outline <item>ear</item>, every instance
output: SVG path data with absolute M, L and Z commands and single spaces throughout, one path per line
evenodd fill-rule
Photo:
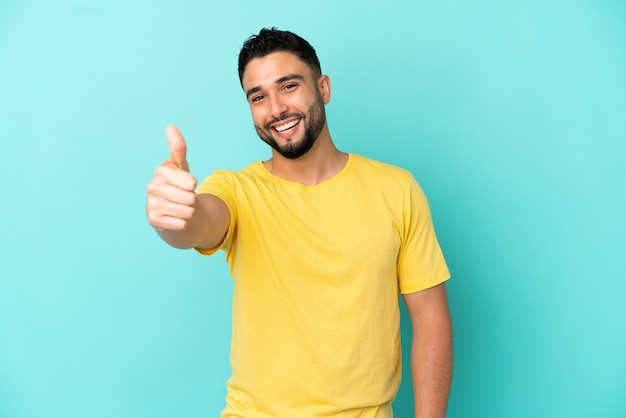
M 330 79 L 328 75 L 323 75 L 318 78 L 317 83 L 317 87 L 320 94 L 323 99 L 324 104 L 329 104 L 331 97 L 331 83 Z

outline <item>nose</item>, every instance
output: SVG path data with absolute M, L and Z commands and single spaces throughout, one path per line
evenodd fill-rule
M 287 113 L 288 107 L 284 101 L 277 95 L 272 96 L 269 101 L 270 103 L 270 111 L 272 118 L 281 119 L 281 116 Z

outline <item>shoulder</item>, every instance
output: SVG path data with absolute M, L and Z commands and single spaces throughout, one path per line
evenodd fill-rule
M 219 169 L 214 171 L 208 176 L 203 181 L 210 181 L 214 179 L 218 179 L 224 181 L 232 182 L 233 181 L 240 181 L 244 179 L 250 178 L 263 177 L 267 171 L 263 167 L 263 162 L 257 161 L 240 170 L 235 170 Z
M 373 159 L 356 154 L 351 154 L 353 162 L 353 168 L 356 173 L 367 176 L 370 181 L 393 182 L 399 182 L 403 184 L 413 179 L 411 172 L 401 167 L 386 163 Z
M 399 199 L 405 204 L 421 206 L 427 206 L 427 200 L 424 192 L 421 186 L 410 171 L 404 168 L 369 158 L 353 154 L 355 175 L 365 184 L 370 195 L 377 193 L 384 195 L 388 199 Z
M 209 193 L 214 194 L 215 189 L 221 189 L 233 191 L 243 186 L 255 184 L 262 180 L 266 176 L 266 172 L 261 162 L 254 162 L 243 169 L 238 171 L 221 169 L 214 171 L 201 182 L 198 193 Z

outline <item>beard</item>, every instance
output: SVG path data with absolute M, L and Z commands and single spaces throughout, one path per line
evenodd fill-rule
M 313 146 L 320 134 L 326 122 L 325 110 L 323 101 L 321 95 L 309 108 L 306 115 L 298 112 L 282 115 L 280 119 L 275 119 L 265 124 L 264 128 L 255 125 L 257 133 L 262 140 L 284 157 L 290 159 L 296 159 L 307 153 Z M 300 123 L 304 123 L 304 133 L 301 141 L 293 141 L 291 137 L 283 147 L 272 137 L 270 125 L 287 118 L 296 117 L 300 118 Z

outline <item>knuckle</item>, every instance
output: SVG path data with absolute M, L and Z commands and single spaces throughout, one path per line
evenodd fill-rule
M 155 226 L 159 226 L 159 222 L 158 218 L 154 213 L 149 211 L 147 214 L 148 221 L 151 225 Z
M 171 171 L 171 169 L 167 163 L 163 163 L 163 164 L 159 166 L 155 169 L 154 176 L 156 178 L 160 178 L 167 177 L 168 175 Z
M 157 178 L 161 176 L 163 172 L 163 166 L 159 166 L 155 169 L 154 173 L 153 178 Z

